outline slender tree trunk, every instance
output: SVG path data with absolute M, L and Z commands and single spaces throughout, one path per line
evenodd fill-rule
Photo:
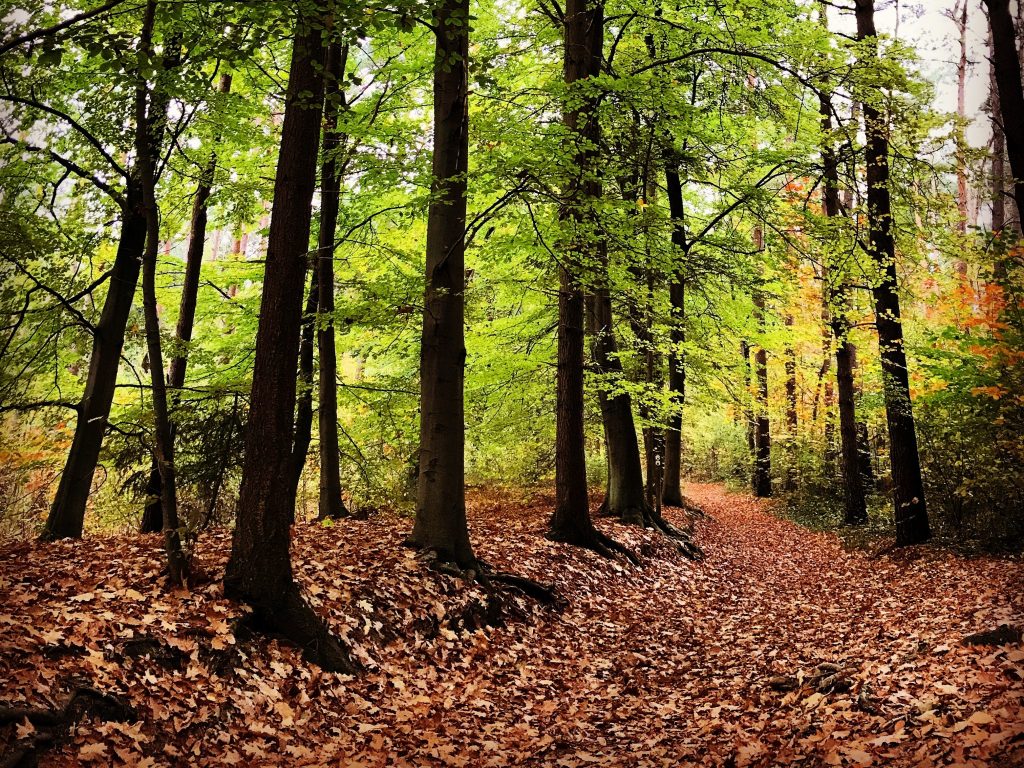
M 997 88 L 1003 135 L 1005 136 L 1007 153 L 1014 182 L 1013 193 L 1016 203 L 1018 221 L 1024 221 L 1024 91 L 1022 87 L 1021 68 L 1013 19 L 1009 6 L 1009 0 L 984 0 L 990 20 L 994 72 Z M 866 0 L 859 0 L 858 7 Z
M 135 140 L 136 160 L 142 193 L 142 205 L 146 223 L 146 242 L 143 255 L 142 280 L 146 343 L 150 366 L 154 420 L 154 452 L 160 478 L 161 494 L 162 528 L 170 583 L 177 585 L 184 584 L 188 577 L 188 562 L 183 551 L 177 508 L 173 434 L 169 414 L 156 292 L 156 272 L 159 249 L 159 210 L 156 199 L 156 160 L 161 137 L 166 123 L 166 102 L 162 99 L 154 99 L 144 78 L 140 76 L 136 91 L 135 108 L 136 135 Z M 152 36 L 156 10 L 156 0 L 148 0 L 139 43 L 139 58 L 147 60 L 153 56 Z M 172 49 L 170 57 L 178 56 Z
M 824 379 L 823 386 L 822 409 L 824 449 L 824 462 L 827 476 L 833 476 L 836 461 L 835 416 L 836 394 L 831 376 L 834 351 L 832 345 L 831 312 L 829 304 L 830 272 L 826 266 L 822 271 L 822 302 L 820 315 L 822 326 L 822 362 L 821 375 Z
M 337 406 L 337 366 L 334 327 L 334 256 L 341 183 L 336 155 L 342 145 L 337 128 L 339 110 L 344 106 L 344 92 L 339 86 L 347 58 L 348 48 L 334 42 L 328 48 L 324 113 L 321 206 L 318 248 L 318 305 L 317 342 L 319 358 L 319 418 L 320 458 L 319 519 L 338 519 L 349 515 L 342 498 Z
M 682 412 L 685 402 L 686 372 L 682 346 L 685 341 L 685 271 L 688 255 L 685 231 L 682 186 L 677 166 L 670 162 L 665 165 L 666 188 L 670 215 L 673 221 L 672 242 L 675 247 L 678 261 L 672 275 L 669 290 L 671 324 L 668 383 L 670 399 L 673 407 L 664 437 L 665 453 L 664 478 L 662 501 L 665 505 L 680 507 L 684 505 L 682 490 Z
M 858 434 L 856 419 L 854 371 L 857 353 L 849 337 L 850 326 L 846 305 L 846 280 L 844 275 L 834 275 L 830 268 L 823 272 L 823 294 L 826 298 L 823 307 L 823 317 L 828 317 L 830 328 L 836 339 L 836 380 L 838 392 L 839 427 L 844 500 L 844 523 L 859 524 L 867 521 L 866 506 L 860 465 Z M 831 137 L 832 125 L 831 119 L 832 107 L 829 96 L 823 92 L 820 96 L 821 127 L 825 143 L 822 149 L 824 183 L 823 188 L 823 212 L 832 221 L 840 220 L 839 179 L 838 160 Z
M 771 467 L 771 439 L 768 409 L 768 390 L 767 353 L 763 345 L 758 345 L 754 352 L 755 402 L 754 437 L 755 455 L 752 482 L 753 489 L 756 496 L 766 498 L 772 496 Z M 763 293 L 758 289 L 753 295 L 754 317 L 762 333 L 765 328 L 765 303 Z M 755 248 L 761 251 L 764 247 L 764 238 L 762 229 L 759 224 L 754 231 Z
M 1005 155 L 1006 151 L 1005 138 L 1001 123 L 997 81 L 994 65 L 990 74 L 990 90 L 989 103 L 990 121 L 992 125 L 991 190 L 992 218 L 991 229 L 994 234 L 1000 234 L 1006 225 L 1006 209 L 1005 205 L 1006 185 Z
M 216 153 L 212 152 L 208 161 L 202 172 L 193 200 L 183 283 L 175 335 L 175 352 L 171 359 L 167 382 L 173 401 L 176 392 L 184 386 L 187 366 L 188 346 L 192 338 L 206 234 L 209 200 L 215 175 L 217 162 Z M 147 489 L 147 500 L 142 518 L 141 529 L 143 533 L 154 533 L 162 529 L 161 488 L 159 468 L 154 461 Z M 231 74 L 223 74 L 219 80 L 218 93 L 227 94 L 231 86 Z M 172 438 L 176 430 L 172 420 Z
M 224 578 L 225 595 L 251 605 L 256 627 L 281 634 L 300 646 L 307 658 L 328 670 L 354 672 L 358 667 L 305 601 L 293 579 L 289 547 L 295 495 L 292 451 L 297 363 L 311 216 L 311 202 L 316 180 L 316 148 L 320 134 L 323 98 L 323 62 L 322 17 L 310 18 L 299 13 L 293 47 L 267 251 L 239 500 L 231 555 Z
M 768 402 L 767 353 L 763 346 L 758 346 L 754 353 L 754 371 L 756 382 L 755 398 L 756 402 L 756 412 L 754 424 L 755 459 L 753 477 L 753 488 L 756 496 L 766 498 L 772 496 L 771 469 L 771 445 L 770 422 L 767 408 Z M 763 325 L 764 301 L 758 297 L 755 304 L 759 319 Z
M 309 284 L 301 323 L 297 377 L 299 388 L 296 395 L 295 418 L 292 439 L 292 455 L 290 465 L 291 480 L 287 484 L 288 488 L 294 489 L 294 496 L 289 507 L 292 511 L 292 523 L 294 519 L 299 484 L 307 460 L 309 446 L 312 438 L 314 373 L 315 329 L 319 291 L 318 284 L 320 260 L 315 258 L 311 264 Z
M 968 0 L 959 0 L 959 5 L 953 9 L 954 21 L 958 28 L 960 52 L 957 69 L 957 115 L 959 119 L 955 133 L 956 149 L 957 201 L 959 218 L 958 228 L 961 233 L 966 232 L 969 216 L 969 212 L 965 126 L 967 119 L 965 98 L 966 94 L 967 67 L 968 63 L 967 48 Z M 962 274 L 966 274 L 966 262 L 959 258 L 956 262 L 957 271 Z
M 798 425 L 797 398 L 797 382 L 796 377 L 797 363 L 795 350 L 790 340 L 785 349 L 784 369 L 785 373 L 786 421 L 787 428 L 786 441 L 786 467 L 784 479 L 784 487 L 786 491 L 792 491 L 796 489 L 796 445 Z M 790 314 L 784 318 L 784 323 L 787 328 L 791 328 L 794 320 Z
M 114 394 L 127 323 L 138 281 L 147 228 L 139 190 L 130 185 L 126 193 L 126 204 L 121 212 L 121 225 L 118 245 L 101 316 L 93 337 L 88 377 L 80 403 L 74 436 L 42 537 L 46 540 L 81 537 L 86 508 Z
M 755 398 L 752 382 L 751 357 L 751 349 L 749 343 L 745 340 L 740 341 L 740 350 L 744 372 L 744 390 L 747 396 L 743 404 L 743 416 L 749 454 L 751 461 L 756 461 L 756 433 L 754 412 L 750 404 Z M 750 477 L 753 478 L 753 470 Z
M 416 517 L 409 543 L 419 548 L 436 552 L 439 558 L 469 569 L 476 565 L 466 519 L 464 483 L 464 371 L 466 351 L 464 337 L 465 243 L 468 137 L 468 96 L 469 0 L 444 0 L 436 11 L 435 22 L 437 28 L 434 73 L 434 136 L 432 196 L 428 215 L 425 294 L 420 363 L 420 443 Z
M 883 374 L 883 386 L 890 445 L 890 455 L 894 485 L 894 499 L 897 545 L 905 545 L 926 541 L 930 535 L 909 386 L 909 379 L 900 313 L 894 241 L 891 229 L 892 212 L 889 188 L 888 145 L 884 120 L 877 107 L 865 101 L 863 105 L 867 141 L 865 149 L 869 236 L 869 253 L 880 274 L 872 287 Z M 873 0 L 856 0 L 857 35 L 859 40 L 871 40 L 876 37 Z

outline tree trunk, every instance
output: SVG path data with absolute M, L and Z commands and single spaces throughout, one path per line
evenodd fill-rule
M 883 389 L 888 427 L 893 481 L 897 546 L 926 541 L 930 535 L 909 386 L 909 379 L 900 314 L 894 240 L 891 229 L 892 212 L 889 188 L 888 143 L 885 124 L 878 108 L 869 102 L 863 102 L 866 140 L 865 152 L 869 241 L 868 252 L 880 273 L 872 286 L 883 376 Z M 859 40 L 872 40 L 876 37 L 873 0 L 856 0 L 857 35 Z M 1018 68 L 1016 76 L 1019 90 L 1020 77 Z M 990 5 L 997 0 L 987 0 Z
M 142 273 L 145 333 L 152 385 L 152 401 L 154 416 L 154 452 L 160 478 L 161 494 L 162 528 L 170 582 L 175 585 L 183 585 L 188 577 L 188 562 L 183 550 L 177 509 L 173 435 L 170 421 L 163 361 L 156 291 L 156 272 L 159 249 L 159 210 L 156 199 L 156 161 L 159 154 L 158 149 L 166 121 L 167 103 L 162 99 L 154 99 L 144 78 L 140 75 L 136 90 L 135 109 L 136 134 L 135 139 L 136 160 L 142 195 L 142 206 L 146 224 L 146 243 L 143 256 Z M 139 58 L 149 60 L 153 54 L 152 36 L 156 10 L 156 0 L 148 0 L 139 43 Z M 170 57 L 177 58 L 175 51 L 181 44 L 172 43 Z
M 329 670 L 353 673 L 358 667 L 305 601 L 293 579 L 290 555 L 290 524 L 294 511 L 294 474 L 291 470 L 298 350 L 311 216 L 311 202 L 316 179 L 316 153 L 309 150 L 319 143 L 323 99 L 323 62 L 322 19 L 298 15 L 291 62 L 269 234 L 241 483 L 231 555 L 224 578 L 225 594 L 253 607 L 252 619 L 256 627 L 281 634 L 299 645 L 307 658 Z
M 320 260 L 314 259 L 311 264 L 309 285 L 301 322 L 297 376 L 299 388 L 296 395 L 295 418 L 292 439 L 292 453 L 290 466 L 291 480 L 285 485 L 294 490 L 292 502 L 288 505 L 292 512 L 292 523 L 294 519 L 298 488 L 307 459 L 312 435 L 313 410 L 313 387 L 316 315 L 319 294 L 318 283 Z
M 208 202 L 211 194 L 217 163 L 216 153 L 212 152 L 200 178 L 193 201 L 183 283 L 175 335 L 175 352 L 170 362 L 167 385 L 171 392 L 172 400 L 176 399 L 175 392 L 184 386 L 187 366 L 188 346 L 192 338 L 205 241 L 208 213 Z M 154 461 L 146 491 L 147 499 L 142 518 L 141 529 L 143 533 L 154 533 L 162 529 L 161 488 L 159 468 Z M 218 93 L 228 94 L 231 86 L 231 74 L 223 74 L 219 80 Z M 173 437 L 175 426 L 172 420 L 171 428 Z
M 1014 24 L 1008 0 L 983 0 L 988 10 L 991 32 L 994 73 L 998 92 L 1002 128 L 1012 175 L 1014 180 L 1013 193 L 1016 203 L 1018 221 L 1024 221 L 1024 90 L 1022 86 L 1020 58 L 1018 54 Z M 867 0 L 858 0 L 858 12 L 860 8 Z
M 743 403 L 743 416 L 749 454 L 751 461 L 756 461 L 756 433 L 754 413 L 750 403 L 754 398 L 751 373 L 751 349 L 749 344 L 745 339 L 740 341 L 740 350 L 744 372 L 744 389 L 746 397 Z M 753 471 L 751 477 L 753 478 Z
M 563 217 L 570 220 L 574 229 L 571 243 L 559 271 L 556 407 L 556 506 L 549 524 L 548 538 L 593 549 L 609 555 L 605 538 L 594 528 L 589 512 L 586 471 L 584 417 L 584 336 L 585 300 L 577 275 L 593 248 L 592 207 L 601 189 L 593 177 L 596 147 L 600 129 L 597 114 L 597 94 L 582 89 L 574 101 L 574 106 L 565 110 L 563 120 L 574 149 L 576 174 L 568 181 Z M 564 80 L 573 92 L 572 83 L 599 75 L 603 44 L 603 3 L 589 4 L 584 0 L 567 0 L 564 15 Z
M 786 345 L 784 367 L 785 373 L 786 417 L 787 430 L 786 441 L 786 469 L 784 479 L 785 490 L 790 492 L 796 489 L 796 446 L 798 423 L 797 400 L 797 386 L 796 375 L 797 363 L 795 350 L 791 341 Z M 793 324 L 793 319 L 791 315 L 787 315 L 784 320 L 785 327 L 791 328 Z
M 838 392 L 839 426 L 844 502 L 844 523 L 859 524 L 868 521 L 860 465 L 858 433 L 856 420 L 854 371 L 856 359 L 854 346 L 849 338 L 850 325 L 846 305 L 846 279 L 844 275 L 834 275 L 830 269 L 823 270 L 823 317 L 827 317 L 836 340 L 836 380 Z M 838 160 L 831 137 L 832 125 L 831 119 L 832 105 L 828 94 L 821 92 L 819 101 L 822 131 L 825 143 L 822 148 L 823 170 L 823 212 L 831 221 L 838 221 L 841 216 L 839 194 L 839 173 Z
M 682 346 L 685 341 L 685 270 L 688 253 L 685 232 L 682 187 L 677 166 L 667 162 L 665 167 L 666 187 L 670 213 L 673 222 L 672 243 L 678 249 L 677 254 L 678 261 L 672 274 L 669 289 L 671 323 L 668 382 L 670 399 L 673 407 L 664 436 L 664 477 L 662 500 L 664 505 L 680 507 L 684 505 L 681 483 L 682 467 L 682 412 L 685 401 L 686 371 Z
M 477 566 L 466 522 L 464 479 L 464 371 L 466 354 L 464 337 L 465 243 L 468 139 L 468 90 L 469 0 L 445 0 L 437 7 L 434 70 L 434 131 L 432 195 L 428 215 L 426 259 L 426 280 L 420 362 L 420 443 L 416 517 L 409 543 L 419 548 L 436 552 L 439 558 L 468 569 Z
M 607 284 L 607 258 L 602 244 L 597 244 L 602 253 L 598 284 L 586 299 L 587 328 L 591 336 L 591 346 L 596 372 L 603 378 L 612 379 L 610 387 L 601 382 L 598 395 L 602 416 L 608 462 L 608 477 L 606 494 L 602 507 L 602 514 L 616 517 L 628 523 L 642 525 L 645 511 L 644 480 L 630 395 L 613 389 L 624 375 L 612 326 L 612 311 L 610 294 Z
M 992 187 L 991 195 L 992 215 L 991 229 L 994 234 L 1000 234 L 1006 225 L 1006 209 L 1005 205 L 1006 185 L 1005 155 L 1006 151 L 1006 144 L 1001 122 L 998 90 L 995 67 L 993 66 L 990 73 L 990 90 L 989 103 L 990 121 L 992 125 L 991 181 Z
M 957 68 L 957 115 L 959 119 L 955 131 L 957 188 L 958 228 L 961 233 L 966 233 L 969 215 L 967 168 L 966 152 L 968 148 L 965 135 L 965 129 L 967 118 L 965 101 L 967 72 L 967 40 L 968 0 L 958 0 L 959 6 L 953 9 L 954 21 L 958 28 L 960 53 Z M 959 274 L 966 274 L 966 262 L 957 258 L 955 265 Z
M 768 405 L 767 353 L 763 345 L 758 345 L 754 353 L 755 401 L 754 436 L 755 455 L 752 482 L 753 490 L 756 496 L 766 498 L 772 496 L 771 469 L 771 441 Z M 753 295 L 754 318 L 763 334 L 765 327 L 765 303 L 763 293 L 757 289 Z M 759 251 L 764 248 L 764 237 L 762 228 L 759 224 L 754 231 L 754 246 Z
M 100 319 L 93 337 L 88 376 L 79 407 L 74 437 L 42 535 L 43 540 L 81 537 L 86 508 L 114 394 L 127 323 L 138 281 L 146 236 L 147 224 L 142 208 L 139 189 L 131 183 L 126 191 L 126 204 L 121 212 L 121 226 L 117 250 Z
M 340 193 L 337 153 L 342 145 L 337 130 L 338 112 L 344 105 L 344 93 L 339 86 L 347 58 L 347 47 L 334 42 L 328 47 L 324 114 L 320 225 L 317 258 L 318 304 L 317 343 L 319 358 L 319 418 L 320 460 L 319 519 L 338 519 L 349 515 L 342 498 L 337 407 L 337 368 L 334 326 L 334 296 L 335 286 L 333 265 Z

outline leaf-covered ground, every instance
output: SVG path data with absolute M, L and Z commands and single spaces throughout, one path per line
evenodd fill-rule
M 198 547 L 199 566 L 211 579 L 187 592 L 166 593 L 160 581 L 160 539 L 140 536 L 12 546 L 0 552 L 0 702 L 58 709 L 74 688 L 85 685 L 119 696 L 134 707 L 141 720 L 126 724 L 87 717 L 61 747 L 46 754 L 43 765 L 219 765 L 465 766 L 1020 765 L 1024 734 L 1024 650 L 1020 645 L 966 646 L 959 641 L 973 632 L 1022 623 L 1024 564 L 1018 559 L 962 559 L 924 547 L 876 557 L 845 551 L 833 535 L 813 533 L 769 514 L 763 503 L 710 486 L 689 486 L 689 496 L 712 516 L 695 528 L 707 561 L 691 564 L 655 535 L 602 521 L 602 528 L 644 555 L 642 569 L 549 542 L 542 537 L 551 499 L 480 493 L 471 497 L 470 520 L 479 554 L 497 567 L 555 584 L 569 604 L 559 612 L 505 591 L 504 625 L 469 629 L 486 618 L 486 593 L 432 570 L 400 543 L 411 521 L 387 515 L 325 527 L 307 523 L 296 528 L 296 570 L 308 595 L 370 670 L 357 679 L 319 672 L 284 644 L 234 635 L 240 609 L 222 598 L 218 579 L 230 546 L 227 532 L 204 536 Z M 23 722 L 0 733 L 0 751 L 33 729 Z

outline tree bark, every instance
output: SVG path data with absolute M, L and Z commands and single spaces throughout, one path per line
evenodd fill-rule
M 344 105 L 344 93 L 339 84 L 345 68 L 348 48 L 334 42 L 328 47 L 324 114 L 320 225 L 317 256 L 318 301 L 317 343 L 319 358 L 319 418 L 320 460 L 319 519 L 339 519 L 349 514 L 342 498 L 337 406 L 337 367 L 334 325 L 334 252 L 340 196 L 340 181 L 337 154 L 342 144 L 337 129 L 339 111 Z
M 772 496 L 771 467 L 771 440 L 768 404 L 767 352 L 762 345 L 758 345 L 754 351 L 755 405 L 754 430 L 754 463 L 752 481 L 753 490 L 756 496 L 766 498 Z M 754 318 L 763 333 L 765 327 L 765 303 L 763 293 L 757 289 L 753 294 Z M 754 231 L 754 245 L 757 250 L 762 250 L 764 246 L 763 230 L 759 224 Z
M 241 485 L 231 555 L 224 578 L 225 595 L 251 605 L 255 627 L 279 633 L 298 644 L 308 659 L 331 671 L 356 672 L 357 665 L 305 601 L 293 579 L 289 545 L 295 493 L 291 463 L 297 363 L 311 216 L 311 201 L 316 179 L 316 153 L 309 150 L 319 143 L 323 100 L 322 47 L 322 17 L 311 18 L 299 13 L 293 46 L 268 241 Z
M 797 398 L 797 384 L 796 377 L 797 363 L 795 350 L 791 341 L 786 345 L 784 365 L 785 374 L 786 418 L 787 429 L 786 440 L 786 469 L 784 478 L 785 490 L 792 491 L 796 489 L 796 445 L 798 425 Z M 791 328 L 794 320 L 790 314 L 784 318 L 784 323 L 787 328 Z
M 147 223 L 142 208 L 141 194 L 136 185 L 130 184 L 126 192 L 126 203 L 121 212 L 121 225 L 117 250 L 100 319 L 93 336 L 88 377 L 78 409 L 78 415 L 72 443 L 42 535 L 44 540 L 81 537 L 87 503 L 105 432 L 115 389 L 127 323 L 138 281 L 146 237 Z
M 586 311 L 587 329 L 591 337 L 591 347 L 595 371 L 603 378 L 612 379 L 611 387 L 601 381 L 598 394 L 606 443 L 608 471 L 606 494 L 602 507 L 602 514 L 616 517 L 628 523 L 642 525 L 645 511 L 644 480 L 630 395 L 614 391 L 615 384 L 623 377 L 623 371 L 612 326 L 612 310 L 610 294 L 607 284 L 607 257 L 602 243 L 596 245 L 601 250 L 598 284 L 586 298 Z
M 955 132 L 956 154 L 957 204 L 959 217 L 958 230 L 962 233 L 966 233 L 969 215 L 968 204 L 968 191 L 965 126 L 967 119 L 966 109 L 967 49 L 968 0 L 958 0 L 959 5 L 953 9 L 954 21 L 958 28 L 960 53 L 957 68 L 957 115 L 959 119 Z M 966 262 L 959 258 L 955 263 L 957 270 L 960 274 L 966 274 Z
M 839 426 L 844 502 L 844 523 L 853 525 L 867 522 L 867 513 L 860 464 L 858 434 L 856 419 L 854 366 L 856 360 L 854 347 L 849 338 L 850 325 L 846 305 L 846 284 L 844 275 L 835 276 L 827 268 L 823 274 L 823 293 L 826 297 L 823 314 L 828 316 L 831 330 L 836 340 L 836 379 L 838 394 Z M 820 97 L 821 128 L 825 143 L 822 148 L 823 170 L 823 212 L 830 220 L 838 221 L 841 215 L 839 195 L 839 173 L 838 160 L 831 137 L 832 124 L 831 120 L 832 104 L 828 94 L 821 92 Z
M 1016 204 L 1018 221 L 1024 221 L 1024 88 L 1022 88 L 1021 63 L 1018 53 L 1015 28 L 1008 0 L 983 0 L 988 10 L 991 32 L 994 73 L 997 87 L 1003 135 L 1005 136 L 1007 153 L 1013 178 L 1013 194 Z M 858 8 L 867 0 L 858 0 Z
M 193 200 L 183 283 L 175 334 L 175 352 L 171 359 L 167 381 L 173 399 L 185 382 L 189 344 L 192 338 L 205 242 L 208 214 L 208 202 L 211 195 L 217 162 L 216 153 L 212 152 L 202 172 Z M 159 468 L 154 461 L 146 493 L 147 499 L 142 518 L 141 529 L 143 533 L 154 533 L 162 529 L 161 488 Z M 218 93 L 228 94 L 231 86 L 231 74 L 223 74 L 218 82 Z M 172 420 L 171 428 L 173 437 L 175 426 Z
M 683 507 L 684 503 L 681 485 L 682 467 L 682 413 L 685 402 L 685 385 L 686 381 L 685 362 L 682 346 L 685 341 L 685 270 L 688 254 L 684 224 L 684 213 L 681 182 L 677 166 L 670 162 L 665 165 L 666 188 L 670 215 L 673 221 L 672 242 L 677 251 L 678 260 L 670 278 L 669 292 L 671 321 L 668 384 L 670 400 L 673 407 L 664 436 L 664 447 L 665 455 L 662 503 L 667 506 Z
M 746 394 L 743 404 L 742 414 L 745 426 L 748 450 L 751 461 L 756 461 L 756 432 L 754 412 L 750 404 L 755 397 L 752 384 L 751 355 L 751 347 L 745 339 L 740 341 L 740 351 L 744 373 L 744 390 Z
M 156 272 L 159 247 L 159 210 L 156 199 L 156 160 L 166 120 L 166 100 L 153 98 L 145 78 L 140 75 L 136 91 L 135 110 L 136 133 L 135 145 L 146 227 L 146 243 L 143 256 L 142 272 L 145 333 L 152 385 L 152 401 L 154 416 L 154 454 L 160 477 L 161 493 L 162 529 L 170 583 L 183 585 L 188 578 L 189 564 L 183 551 L 177 507 L 173 435 L 169 414 L 156 292 Z M 156 0 L 147 1 L 139 44 L 139 60 L 152 58 L 153 53 L 152 35 L 156 11 Z M 171 43 L 170 57 L 177 58 L 181 43 Z
M 606 539 L 594 527 L 589 511 L 586 470 L 584 421 L 584 336 L 585 300 L 578 276 L 589 252 L 593 251 L 592 206 L 600 192 L 600 185 L 593 177 L 598 133 L 597 94 L 582 90 L 563 114 L 563 122 L 571 138 L 575 155 L 575 173 L 567 184 L 563 217 L 572 223 L 573 236 L 559 270 L 556 406 L 556 504 L 547 535 L 551 539 L 589 548 L 606 555 L 611 553 Z M 573 92 L 572 84 L 599 75 L 603 46 L 603 3 L 588 4 L 585 0 L 567 0 L 564 15 L 564 80 Z
M 891 229 L 892 213 L 889 187 L 888 144 L 885 124 L 879 108 L 865 100 L 863 107 L 867 141 L 865 151 L 869 239 L 868 251 L 879 273 L 872 287 L 883 376 L 883 386 L 890 445 L 890 457 L 894 487 L 894 501 L 897 545 L 909 545 L 927 540 L 930 535 L 909 386 L 909 378 L 901 324 L 895 256 L 895 245 Z M 857 37 L 860 41 L 876 39 L 873 0 L 856 0 Z M 1019 87 L 1020 77 L 1018 68 L 1017 81 Z M 997 0 L 987 0 L 991 6 Z M 871 59 L 877 58 L 877 48 Z
M 409 543 L 421 549 L 434 551 L 440 559 L 468 569 L 477 567 L 466 520 L 464 481 L 464 370 L 466 353 L 464 335 L 465 245 L 468 143 L 468 94 L 469 0 L 443 0 L 435 14 L 433 183 L 427 224 L 426 279 L 420 362 L 420 443 L 416 517 Z
M 299 388 L 296 395 L 295 418 L 292 439 L 292 454 L 290 466 L 291 479 L 286 486 L 294 490 L 292 502 L 289 507 L 292 511 L 292 522 L 294 517 L 298 488 L 307 459 L 312 436 L 313 408 L 315 329 L 319 292 L 318 283 L 320 260 L 314 259 L 311 264 L 309 284 L 301 323 L 297 377 Z

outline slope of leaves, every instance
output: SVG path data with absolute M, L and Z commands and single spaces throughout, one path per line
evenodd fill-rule
M 697 523 L 697 539 L 708 555 L 701 565 L 683 559 L 655 534 L 598 523 L 644 556 L 640 569 L 543 539 L 551 499 L 478 492 L 470 501 L 470 519 L 479 554 L 498 568 L 555 584 L 570 604 L 560 611 L 505 593 L 503 620 L 490 627 L 486 592 L 429 569 L 419 557 L 399 545 L 411 521 L 387 515 L 325 527 L 307 523 L 296 527 L 295 568 L 306 593 L 370 671 L 357 680 L 306 666 L 292 647 L 247 636 L 237 623 L 243 612 L 222 597 L 219 579 L 230 544 L 226 531 L 202 539 L 197 564 L 209 580 L 169 595 L 161 588 L 159 539 L 140 536 L 8 547 L 0 556 L 0 701 L 58 710 L 74 687 L 87 685 L 125 699 L 140 715 L 137 724 L 83 720 L 61 748 L 46 755 L 43 765 L 287 765 L 406 766 L 765 765 L 1010 765 L 1024 742 L 1024 650 L 1018 645 L 962 646 L 967 634 L 1022 621 L 1021 561 L 960 558 L 923 548 L 877 558 L 844 550 L 833 535 L 813 533 L 771 515 L 763 503 L 710 486 L 690 486 L 690 496 L 712 516 Z M 8 726 L 0 746 L 31 735 L 31 724 Z

